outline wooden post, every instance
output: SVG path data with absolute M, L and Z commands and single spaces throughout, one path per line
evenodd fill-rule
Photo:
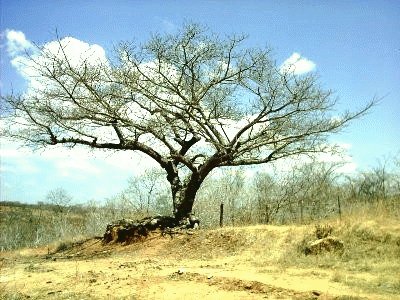
M 341 207 L 340 198 L 338 195 L 337 199 L 338 207 L 338 211 L 340 219 L 341 219 L 342 215 Z
M 220 227 L 223 227 L 223 208 L 224 204 L 222 202 L 220 205 L 220 219 L 219 224 L 220 222 Z
M 303 223 L 303 203 L 304 205 L 303 199 L 301 199 L 300 204 L 300 221 L 302 225 Z

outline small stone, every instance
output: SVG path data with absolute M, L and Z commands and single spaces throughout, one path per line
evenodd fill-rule
M 181 275 L 186 271 L 182 268 L 180 268 L 179 270 L 178 268 L 177 274 Z
M 313 289 L 312 294 L 316 296 L 320 296 L 322 293 L 320 291 L 314 290 Z

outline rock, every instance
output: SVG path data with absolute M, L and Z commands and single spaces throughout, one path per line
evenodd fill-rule
M 189 214 L 189 216 L 188 217 L 191 228 L 195 228 L 199 227 L 200 220 L 193 214 Z
M 323 293 L 317 290 L 313 290 L 312 293 L 314 296 L 319 296 Z
M 181 269 L 178 269 L 177 274 L 181 275 L 184 274 L 185 270 L 183 268 L 179 268 Z
M 343 241 L 342 241 L 337 238 L 332 236 L 327 236 L 329 237 L 322 238 L 315 241 L 311 242 L 305 247 L 304 252 L 307 255 L 316 255 L 320 254 L 324 252 L 331 252 L 340 251 L 344 249 L 344 245 Z
M 158 218 L 155 218 L 150 221 L 150 225 L 155 226 L 156 226 L 158 222 Z

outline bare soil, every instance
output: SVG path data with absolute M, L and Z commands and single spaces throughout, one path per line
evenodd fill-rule
M 309 228 L 305 226 L 251 226 L 253 227 L 228 228 L 213 230 L 200 230 L 173 236 L 164 236 L 155 232 L 145 240 L 128 245 L 114 244 L 103 245 L 100 239 L 90 239 L 75 243 L 65 243 L 58 246 L 57 252 L 54 246 L 0 253 L 0 298 L 10 299 L 197 299 L 400 299 L 399 294 L 379 292 L 346 283 L 346 276 L 373 283 L 378 275 L 363 271 L 355 272 L 323 267 L 317 263 L 299 267 L 292 267 L 284 262 L 290 258 L 286 248 L 295 239 L 299 240 Z M 313 257 L 311 262 L 318 262 L 319 258 Z

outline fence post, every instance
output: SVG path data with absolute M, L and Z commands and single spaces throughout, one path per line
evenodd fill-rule
M 223 208 L 224 204 L 222 202 L 220 205 L 220 219 L 219 221 L 220 227 L 223 227 Z
M 339 196 L 337 197 L 338 211 L 340 219 L 342 218 L 342 213 L 341 208 L 340 197 Z

